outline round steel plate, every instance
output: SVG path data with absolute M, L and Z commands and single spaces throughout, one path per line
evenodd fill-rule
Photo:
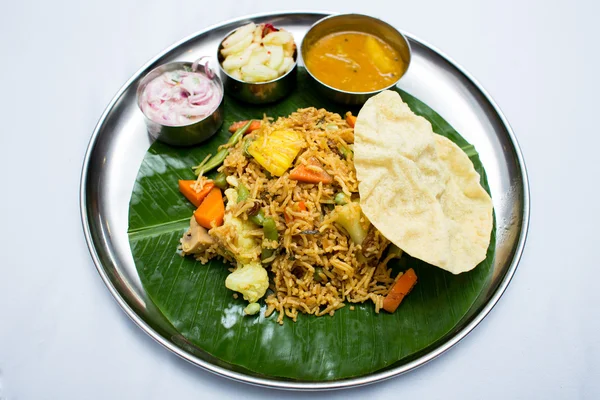
M 325 14 L 313 12 L 291 12 L 248 16 L 213 26 L 173 45 L 142 67 L 119 91 L 103 113 L 93 133 L 84 161 L 81 179 L 80 204 L 84 232 L 91 255 L 100 275 L 115 299 L 136 324 L 159 343 L 186 360 L 214 373 L 251 384 L 290 389 L 331 389 L 368 384 L 392 377 L 418 367 L 440 355 L 466 336 L 492 309 L 508 285 L 516 269 L 525 243 L 529 218 L 529 188 L 524 161 L 512 130 L 498 107 L 487 93 L 467 72 L 438 50 L 407 33 L 413 52 L 411 67 L 398 86 L 415 96 L 442 115 L 463 137 L 476 146 L 487 173 L 495 211 L 497 234 L 495 257 L 491 279 L 467 314 L 451 332 L 421 353 L 372 374 L 344 380 L 321 382 L 302 382 L 261 375 L 222 361 L 186 341 L 168 322 L 147 298 L 137 273 L 127 237 L 129 199 L 140 164 L 151 142 L 136 102 L 136 86 L 145 74 L 160 64 L 175 61 L 193 61 L 203 55 L 214 55 L 219 42 L 226 33 L 247 21 L 270 22 L 292 32 L 299 44 L 308 28 Z

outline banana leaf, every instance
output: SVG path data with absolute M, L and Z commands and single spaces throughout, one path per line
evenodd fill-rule
M 319 317 L 301 314 L 295 323 L 287 318 L 282 326 L 276 322 L 276 313 L 265 319 L 263 303 L 259 316 L 247 317 L 243 312 L 246 302 L 240 298 L 235 299 L 224 284 L 230 266 L 217 259 L 203 265 L 190 257 L 181 257 L 177 252 L 179 239 L 187 228 L 194 208 L 178 191 L 178 179 L 195 179 L 191 166 L 196 165 L 228 139 L 227 128 L 232 122 L 254 118 L 286 116 L 299 108 L 313 106 L 344 114 L 348 109 L 322 99 L 308 81 L 305 70 L 299 70 L 297 90 L 276 105 L 254 106 L 240 103 L 227 96 L 225 102 L 225 121 L 220 131 L 209 142 L 193 148 L 174 148 L 159 142 L 152 144 L 141 165 L 131 198 L 129 212 L 129 240 L 137 269 L 148 296 L 178 331 L 191 342 L 219 359 L 268 376 L 307 381 L 324 381 L 364 375 L 415 357 L 452 330 L 473 304 L 490 277 L 495 245 L 494 231 L 486 259 L 474 270 L 456 276 L 405 255 L 393 268 L 400 271 L 413 267 L 420 281 L 394 314 L 375 313 L 373 304 L 358 304 L 353 311 L 347 306 L 330 316 Z M 474 148 L 432 109 L 406 92 L 399 92 L 414 112 L 428 119 L 436 132 L 449 138 L 460 146 L 470 156 L 485 188 L 489 192 L 485 171 Z

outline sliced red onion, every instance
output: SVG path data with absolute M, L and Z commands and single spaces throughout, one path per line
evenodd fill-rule
M 222 97 L 221 90 L 201 72 L 171 71 L 162 74 L 148 83 L 141 96 L 140 104 L 145 115 L 149 118 L 164 125 L 186 125 L 205 117 L 218 107 Z

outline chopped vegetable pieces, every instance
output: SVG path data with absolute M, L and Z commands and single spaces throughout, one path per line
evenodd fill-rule
M 363 217 L 362 211 L 360 205 L 355 202 L 351 202 L 344 205 L 336 206 L 334 213 L 334 221 L 342 227 L 348 234 L 353 242 L 358 245 L 362 244 L 368 233 L 368 222 L 364 226 L 361 222 L 361 217 Z
M 204 200 L 194 213 L 195 220 L 200 225 L 207 229 L 211 229 L 214 226 L 218 226 L 222 225 L 225 211 L 225 208 L 220 188 L 213 187 Z
M 276 241 L 280 238 L 277 229 L 276 224 L 273 218 L 268 217 L 264 219 L 263 226 L 263 234 L 265 239 L 271 241 Z M 261 255 L 261 258 L 263 261 L 270 258 L 273 254 L 275 250 L 273 248 L 263 247 Z
M 308 165 L 298 165 L 290 174 L 290 179 L 296 180 L 301 182 L 310 183 L 317 183 L 321 182 L 325 184 L 329 184 L 333 182 L 333 178 L 324 170 L 318 160 L 312 157 L 309 161 Z
M 345 115 L 345 119 L 349 126 L 353 128 L 354 128 L 357 118 L 356 116 L 353 116 L 351 112 L 347 112 Z
M 298 201 L 298 209 L 301 211 L 307 211 L 307 209 L 306 205 L 304 201 L 300 201 L 299 203 Z
M 289 130 L 277 130 L 259 137 L 249 145 L 248 151 L 260 165 L 272 174 L 276 176 L 281 176 L 290 168 L 299 152 L 305 145 L 302 134 L 298 132 Z
M 292 208 L 293 211 L 307 211 L 307 209 L 306 205 L 304 201 L 300 201 L 300 202 L 292 204 L 291 208 Z M 295 219 L 294 217 L 287 212 L 284 212 L 284 218 L 286 222 L 288 224 Z
M 389 53 L 383 45 L 376 38 L 372 36 L 368 36 L 365 41 L 366 52 L 380 74 L 392 74 L 398 70 L 398 63 L 393 60 L 389 55 Z
M 195 188 L 196 184 L 196 180 L 179 180 L 179 190 L 194 206 L 199 207 L 202 202 L 214 186 L 215 186 L 213 182 L 206 182 L 202 188 L 198 193 Z
M 252 121 L 247 121 L 244 125 L 237 130 L 235 132 L 230 138 L 226 144 L 213 156 L 206 159 L 198 165 L 193 167 L 194 173 L 197 175 L 203 174 L 221 165 L 229 153 L 229 147 L 235 146 L 242 136 L 247 130 L 251 124 Z
M 413 269 L 410 268 L 400 277 L 390 289 L 388 295 L 384 298 L 383 305 L 383 309 L 391 313 L 393 313 L 398 307 L 402 301 L 405 296 L 410 292 L 415 285 L 417 281 L 417 277 Z
M 229 132 L 233 133 L 244 126 L 245 124 L 249 122 L 250 121 L 244 120 L 242 121 L 235 122 L 228 128 Z M 247 134 L 255 130 L 259 129 L 261 125 L 261 121 L 257 120 L 251 120 L 248 129 L 243 133 Z
M 244 265 L 239 265 L 235 271 L 228 275 L 225 281 L 225 286 L 229 289 L 241 293 L 244 299 L 250 303 L 254 303 L 264 296 L 269 284 L 267 271 L 263 268 L 259 262 L 255 261 Z
M 219 172 L 213 181 L 215 186 L 223 190 L 225 190 L 228 186 L 228 184 L 226 180 L 227 176 L 222 172 Z

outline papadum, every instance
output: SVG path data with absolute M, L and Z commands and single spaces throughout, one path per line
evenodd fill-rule
M 434 132 L 429 121 L 413 113 L 397 92 L 383 91 L 366 102 L 358 115 L 355 127 L 354 161 L 359 184 L 360 204 L 363 212 L 373 225 L 388 239 L 410 255 L 455 274 L 471 270 L 485 259 L 493 225 L 493 208 L 491 198 L 480 184 L 480 178 L 468 156 L 452 141 Z

